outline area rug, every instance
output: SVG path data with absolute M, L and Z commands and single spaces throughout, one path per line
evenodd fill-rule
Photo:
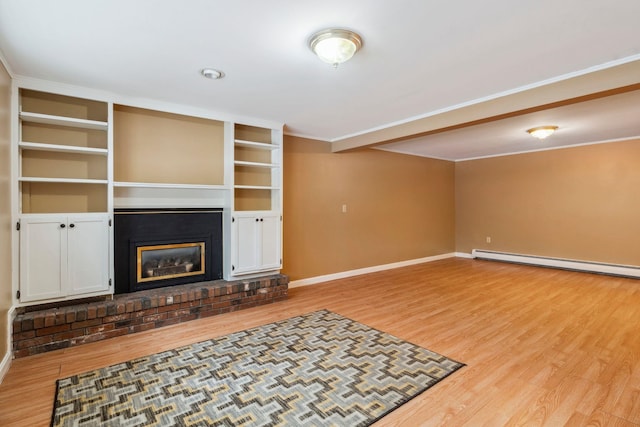
M 58 380 L 51 426 L 367 426 L 426 390 L 460 368 L 463 364 L 327 310 L 322 310 L 269 324 Z

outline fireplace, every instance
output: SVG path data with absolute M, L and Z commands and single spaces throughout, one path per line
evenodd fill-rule
M 116 210 L 114 217 L 114 247 L 115 293 L 119 294 L 195 282 L 222 279 L 222 209 L 190 209 L 160 210 L 138 209 L 135 210 Z

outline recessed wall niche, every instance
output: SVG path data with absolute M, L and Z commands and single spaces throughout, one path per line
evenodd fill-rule
M 219 121 L 156 111 L 119 105 L 114 105 L 114 181 L 119 182 L 129 182 L 175 184 L 216 185 L 224 185 L 224 123 Z

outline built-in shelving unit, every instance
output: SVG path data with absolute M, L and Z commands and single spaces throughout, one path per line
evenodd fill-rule
M 19 168 L 20 214 L 109 212 L 108 184 L 109 154 L 108 129 L 109 103 L 25 89 L 19 89 Z
M 228 270 L 228 277 L 263 274 L 266 272 L 279 270 L 282 265 L 281 245 L 282 237 L 282 208 L 281 201 L 282 183 L 281 178 L 282 156 L 282 135 L 281 130 L 256 127 L 236 123 L 233 127 L 233 208 L 231 215 L 230 252 Z
M 251 126 L 236 124 L 234 130 L 234 211 L 280 211 L 280 199 L 281 183 L 280 179 L 281 169 L 281 135 L 279 131 Z
M 19 88 L 17 96 L 18 105 L 17 124 L 17 170 L 16 185 L 18 189 L 19 271 L 19 300 L 24 304 L 59 301 L 71 298 L 97 296 L 111 293 L 110 280 L 110 242 L 111 182 L 110 103 L 24 88 Z
M 98 93 L 97 100 L 73 96 L 77 94 L 93 96 L 93 90 L 27 82 L 15 83 L 14 115 L 17 132 L 12 150 L 15 164 L 14 190 L 15 212 L 19 234 L 19 303 L 26 304 L 61 301 L 66 299 L 112 293 L 113 261 L 113 209 L 126 208 L 223 208 L 223 257 L 225 278 L 249 277 L 274 272 L 281 268 L 282 178 L 282 126 L 252 125 L 213 119 L 205 112 L 191 110 L 182 106 L 166 106 L 151 101 L 152 109 L 113 103 L 108 94 Z M 49 87 L 61 90 L 64 94 L 48 92 Z

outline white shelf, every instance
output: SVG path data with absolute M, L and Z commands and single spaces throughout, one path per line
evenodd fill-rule
M 108 123 L 106 122 L 97 121 L 60 116 L 56 116 L 29 112 L 20 112 L 20 119 L 25 122 L 39 123 L 44 124 L 72 127 L 97 130 L 108 130 Z
M 229 187 L 214 185 L 180 184 L 121 182 L 114 182 L 114 208 L 121 208 L 229 208 L 231 192 Z
M 267 150 L 274 150 L 279 148 L 279 146 L 277 145 L 266 143 L 255 142 L 236 139 L 235 141 L 235 145 L 253 148 Z
M 127 188 L 147 188 L 170 189 L 193 189 L 216 190 L 227 190 L 228 188 L 222 185 L 189 184 L 163 183 L 155 183 L 133 182 L 114 182 L 114 187 Z
M 279 187 L 269 186 L 264 186 L 244 185 L 235 185 L 234 188 L 237 189 L 247 189 L 266 190 L 279 190 Z
M 264 168 L 279 168 L 279 164 L 265 163 L 256 162 L 242 161 L 238 161 L 238 160 L 233 163 L 237 166 L 255 167 Z
M 52 144 L 40 143 L 27 142 L 21 141 L 19 143 L 19 147 L 24 150 L 32 150 L 52 152 L 61 152 L 82 154 L 99 155 L 108 156 L 108 150 L 106 149 L 86 147 L 79 147 L 73 146 Z
M 86 179 L 64 178 L 55 178 L 31 177 L 20 177 L 19 180 L 21 182 L 31 182 L 54 183 L 60 183 L 83 184 L 108 184 L 108 180 L 92 179 Z

